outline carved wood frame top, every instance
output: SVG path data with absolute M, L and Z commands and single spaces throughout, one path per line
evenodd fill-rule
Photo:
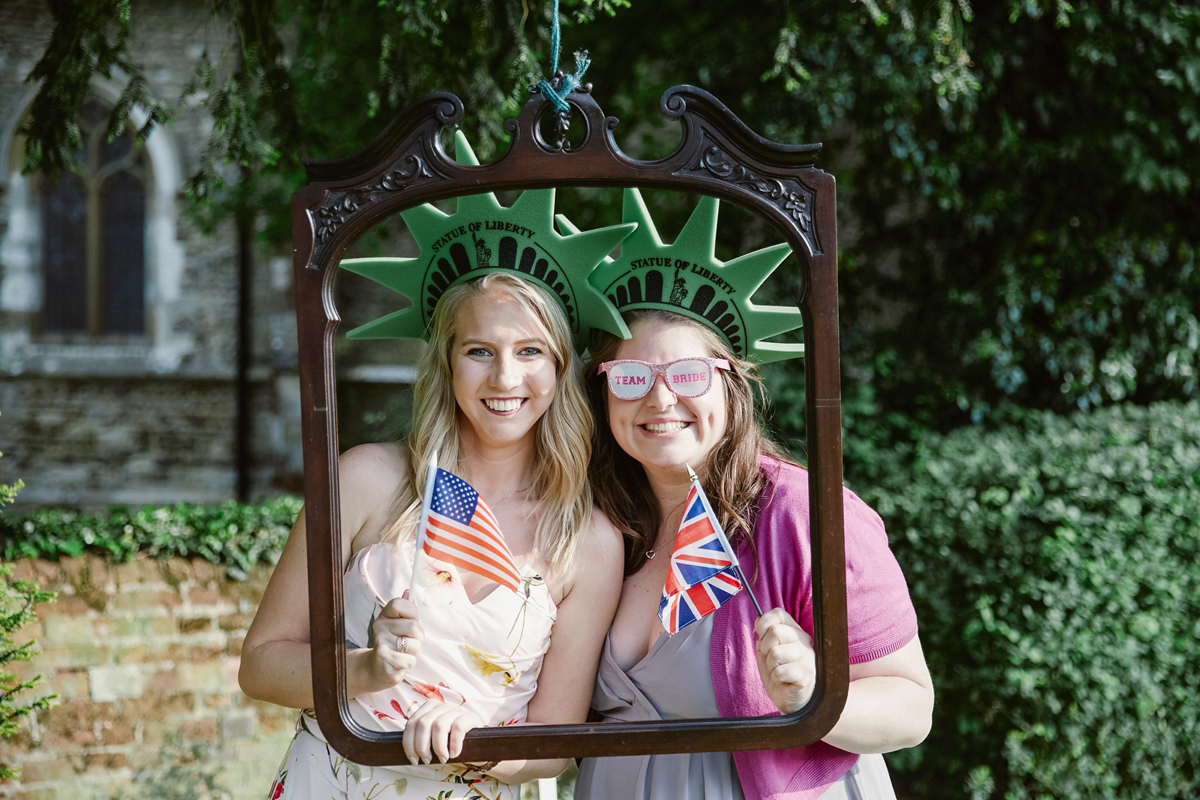
M 292 217 L 300 366 L 314 699 L 319 725 L 331 744 L 344 756 L 367 766 L 404 763 L 399 734 L 385 734 L 358 726 L 348 714 L 337 473 L 338 440 L 333 341 L 339 318 L 330 292 L 335 268 L 348 247 L 371 226 L 398 212 L 429 201 L 478 192 L 558 186 L 626 186 L 696 192 L 728 200 L 759 213 L 778 227 L 798 257 L 803 288 L 796 304 L 802 310 L 813 559 L 814 620 L 819 684 L 808 707 L 792 715 L 770 717 L 480 729 L 469 734 L 460 760 L 475 762 L 516 757 L 574 757 L 779 748 L 815 742 L 832 728 L 844 706 L 849 682 L 843 528 L 838 314 L 837 307 L 835 181 L 813 165 L 820 144 L 782 145 L 758 137 L 707 91 L 679 85 L 666 91 L 659 102 L 662 114 L 681 123 L 683 140 L 673 153 L 656 161 L 636 161 L 622 154 L 612 135 L 618 120 L 605 115 L 586 89 L 568 95 L 573 114 L 585 124 L 583 142 L 565 147 L 549 145 L 540 133 L 540 120 L 554 108 L 538 93 L 506 127 L 512 140 L 506 155 L 479 167 L 459 165 L 443 151 L 439 129 L 460 122 L 464 109 L 457 96 L 433 93 L 412 103 L 371 143 L 350 157 L 305 162 L 310 182 L 292 195 Z

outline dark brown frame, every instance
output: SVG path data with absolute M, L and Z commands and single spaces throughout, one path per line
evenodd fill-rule
M 333 338 L 339 320 L 331 297 L 334 269 L 345 251 L 364 231 L 388 216 L 428 201 L 487 191 L 569 186 L 628 186 L 696 192 L 735 202 L 760 214 L 782 230 L 799 261 L 803 288 L 797 302 L 803 316 L 813 566 L 815 646 L 819 679 L 811 703 L 788 716 L 628 723 L 482 728 L 469 733 L 460 760 L 602 756 L 779 748 L 813 743 L 830 730 L 842 712 L 849 684 L 843 527 L 838 312 L 837 306 L 835 180 L 813 164 L 820 145 L 780 145 L 757 136 L 709 93 L 691 86 L 676 86 L 663 93 L 661 113 L 682 123 L 682 143 L 669 157 L 647 162 L 632 160 L 619 151 L 612 134 L 618 120 L 605 116 L 586 88 L 568 95 L 574 125 L 584 125 L 580 144 L 552 144 L 541 134 L 543 119 L 555 111 L 539 93 L 506 126 L 512 140 L 506 155 L 478 168 L 455 163 L 442 149 L 438 131 L 463 119 L 462 101 L 447 93 L 428 94 L 408 107 L 368 146 L 346 158 L 305 162 L 310 183 L 292 195 L 292 218 L 301 387 L 314 701 L 318 722 L 329 742 L 344 756 L 367 766 L 404 763 L 399 736 L 363 729 L 348 716 L 337 473 L 338 443 Z

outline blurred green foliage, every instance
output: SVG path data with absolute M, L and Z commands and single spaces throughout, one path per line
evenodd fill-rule
M 33 581 L 11 580 L 12 570 L 9 565 L 0 562 L 0 740 L 12 737 L 19 731 L 19 720 L 36 711 L 48 708 L 58 696 L 54 693 L 27 700 L 26 693 L 43 683 L 41 674 L 23 679 L 7 670 L 13 662 L 29 662 L 39 651 L 36 642 L 31 640 L 18 645 L 17 638 L 23 628 L 36 620 L 35 604 L 54 601 L 55 592 L 40 589 Z M 10 780 L 19 777 L 19 771 L 7 763 L 7 757 L 0 752 L 0 780 Z
M 92 74 L 110 75 L 114 68 L 133 77 L 110 122 L 116 127 L 132 103 L 153 112 L 147 125 L 170 123 L 182 105 L 198 103 L 215 121 L 208 143 L 190 183 L 191 213 L 206 228 L 227 217 L 265 218 L 265 238 L 275 245 L 290 239 L 289 195 L 306 181 L 300 159 L 343 156 L 367 143 L 403 106 L 429 91 L 450 91 L 462 98 L 479 156 L 490 159 L 504 139 L 503 120 L 515 114 L 528 95 L 528 87 L 548 73 L 550 4 L 511 0 L 460 3 L 438 0 L 209 0 L 204 4 L 228 36 L 207 46 L 195 64 L 194 76 L 181 98 L 149 98 L 129 36 L 138 12 L 128 0 L 66 0 L 48 4 L 55 19 L 54 34 L 29 80 L 42 82 L 28 123 L 25 168 L 53 174 L 72 165 L 80 139 L 75 119 Z M 562 12 L 568 24 L 583 22 L 625 6 L 629 0 L 562 0 Z M 569 43 L 564 49 L 563 66 L 570 68 Z
M 230 578 L 244 581 L 250 568 L 259 563 L 275 564 L 303 503 L 297 498 L 283 495 L 255 505 L 230 502 L 213 506 L 182 504 L 170 506 L 145 506 L 137 510 L 113 506 L 107 513 L 89 514 L 59 509 L 42 509 L 0 516 L 0 557 L 8 560 L 27 557 L 52 559 L 92 552 L 102 553 L 118 562 L 127 562 L 139 554 L 163 558 L 173 556 L 199 558 L 224 566 Z
M 909 468 L 882 475 L 859 492 L 886 519 L 893 549 L 906 573 L 921 624 L 921 637 L 938 693 L 933 732 L 921 747 L 896 754 L 892 762 L 899 795 L 929 798 L 991 798 L 1152 798 L 1184 800 L 1200 793 L 1200 513 L 1200 403 L 1129 404 L 1062 417 L 1039 411 L 990 432 L 975 426 L 922 438 Z
M 1051 8 L 1046 4 L 974 4 L 972 14 L 945 15 L 938 4 L 891 6 L 891 21 L 878 25 L 858 4 L 762 2 L 749 14 L 741 3 L 714 2 L 697 9 L 682 0 L 663 0 L 598 20 L 577 34 L 593 41 L 591 79 L 619 95 L 610 111 L 624 120 L 617 139 L 628 149 L 663 156 L 676 141 L 646 120 L 665 85 L 693 81 L 724 101 L 753 129 L 779 142 L 825 141 L 819 164 L 838 178 L 842 317 L 848 383 L 870 381 L 879 407 L 940 431 L 987 418 L 1003 403 L 1068 412 L 1124 400 L 1142 403 L 1194 395 L 1200 373 L 1200 279 L 1194 157 L 1200 146 L 1200 11 L 1194 4 L 1152 0 L 1135 4 L 1088 0 Z M 957 71 L 947 72 L 946 36 L 962 38 Z
M 957 407 L 977 420 L 1001 402 L 1066 411 L 1125 400 L 1141 403 L 1194 396 L 1200 374 L 1200 271 L 1196 262 L 1200 231 L 1194 223 L 1197 191 L 1191 157 L 1200 147 L 1200 8 L 1190 4 L 1154 2 L 1076 2 L 1067 28 L 1044 18 L 1024 17 L 1009 25 L 995 6 L 981 6 L 966 35 L 981 87 L 955 103 L 897 104 L 886 89 L 867 99 L 876 121 L 855 121 L 855 130 L 882 132 L 861 154 L 869 165 L 849 174 L 849 200 L 860 219 L 875 218 L 849 262 L 845 283 L 852 341 L 872 305 L 881 309 L 900 298 L 899 314 L 885 331 L 862 332 L 862 349 L 871 353 L 896 349 L 899 370 L 878 388 L 888 406 L 914 412 Z M 889 204 L 888 191 L 900 185 L 909 202 Z M 952 414 L 928 422 L 942 429 L 964 417 Z
M 21 580 L 11 581 L 13 570 L 8 564 L 0 563 L 0 740 L 10 738 L 18 732 L 20 719 L 36 711 L 48 708 L 58 696 L 52 693 L 28 701 L 25 694 L 42 683 L 42 675 L 23 679 L 8 671 L 8 667 L 15 662 L 29 662 L 38 651 L 37 643 L 31 640 L 18 645 L 17 637 L 23 628 L 36 620 L 35 604 L 54 601 L 56 592 L 41 589 L 33 582 Z M 3 507 L 12 503 L 23 484 L 19 480 L 14 484 L 0 484 L 0 526 L 7 518 Z M 0 782 L 19 778 L 19 772 L 0 756 Z
M 630 154 L 649 159 L 669 153 L 678 134 L 657 115 L 657 98 L 671 84 L 695 83 L 728 104 L 751 128 L 778 142 L 826 141 L 822 162 L 839 180 L 842 318 L 848 382 L 871 382 L 874 403 L 938 431 L 987 418 L 1004 402 L 1065 412 L 1125 400 L 1141 404 L 1194 394 L 1200 372 L 1200 290 L 1194 159 L 1200 131 L 1200 7 L 1173 0 L 1023 0 L 971 5 L 964 0 L 762 1 L 752 8 L 735 1 L 562 0 L 563 67 L 572 68 L 571 50 L 591 50 L 590 80 L 605 110 L 623 120 L 616 137 Z M 192 187 L 192 212 L 206 224 L 231 215 L 262 219 L 266 240 L 281 244 L 289 238 L 288 196 L 304 182 L 300 158 L 342 156 L 366 143 L 405 103 L 430 90 L 452 91 L 465 101 L 464 126 L 485 162 L 504 148 L 503 120 L 516 114 L 531 85 L 548 73 L 551 3 L 499 0 L 467 4 L 440 0 L 208 0 L 215 18 L 229 25 L 231 44 L 202 54 L 186 102 L 200 102 L 216 122 Z M 138 14 L 127 0 L 51 3 L 58 24 L 32 79 L 43 81 L 30 118 L 26 168 L 52 169 L 69 163 L 77 132 L 72 125 L 90 74 L 118 69 L 131 78 L 118 112 L 140 104 L 155 122 L 175 113 L 147 94 L 129 38 Z M 578 224 L 610 222 L 617 211 L 607 202 L 593 209 L 567 209 Z M 766 233 L 752 225 L 725 235 L 727 250 L 757 245 Z M 890 360 L 886 374 L 873 366 L 881 356 Z M 778 289 L 794 298 L 802 286 Z

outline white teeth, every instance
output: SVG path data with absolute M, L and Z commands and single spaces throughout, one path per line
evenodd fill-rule
M 523 401 L 519 398 L 514 398 L 510 399 L 484 399 L 485 405 L 490 409 L 497 412 L 507 412 L 517 410 L 521 405 Z
M 685 423 L 681 421 L 671 421 L 673 422 L 652 423 L 648 423 L 643 426 L 648 432 L 655 433 L 666 433 L 675 432 L 681 430 L 685 427 Z

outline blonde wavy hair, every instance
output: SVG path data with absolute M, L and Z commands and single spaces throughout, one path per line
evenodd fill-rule
M 594 421 L 583 393 L 580 362 L 574 350 L 570 326 L 559 303 L 539 287 L 507 273 L 497 272 L 450 287 L 442 296 L 433 314 L 429 344 L 419 363 L 414 390 L 414 418 L 408 441 L 408 476 L 397 489 L 391 505 L 383 540 L 401 542 L 414 534 L 419 519 L 425 475 L 435 449 L 440 467 L 458 474 L 461 454 L 458 409 L 454 394 L 451 361 L 461 310 L 467 301 L 495 289 L 503 291 L 519 303 L 544 329 L 557 370 L 557 390 L 549 408 L 536 425 L 531 492 L 538 502 L 535 544 L 538 553 L 557 568 L 571 563 L 581 533 L 590 528 L 594 499 L 587 475 Z

